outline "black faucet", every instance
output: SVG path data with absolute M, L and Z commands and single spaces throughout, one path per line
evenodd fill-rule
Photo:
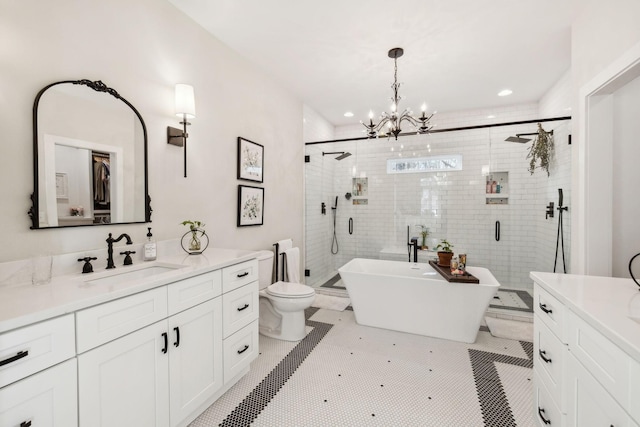
M 113 257 L 113 242 L 119 242 L 122 238 L 126 238 L 126 244 L 129 245 L 133 244 L 133 243 L 129 235 L 125 233 L 121 234 L 117 239 L 113 239 L 112 234 L 113 233 L 109 233 L 109 235 L 106 241 L 108 245 L 108 250 L 107 267 L 105 268 L 110 269 L 115 268 Z
M 411 247 L 413 247 L 413 262 L 416 263 L 418 262 L 418 240 L 416 237 L 412 237 L 414 238 L 411 238 L 410 242 L 407 243 L 409 251 L 409 262 L 411 262 Z

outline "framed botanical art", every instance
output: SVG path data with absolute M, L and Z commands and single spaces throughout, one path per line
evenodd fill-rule
M 264 153 L 264 147 L 260 144 L 248 140 L 238 136 L 238 153 L 237 176 L 238 179 L 253 181 L 261 183 L 263 182 Z
M 237 227 L 246 226 L 263 225 L 264 209 L 264 188 L 242 185 L 238 185 L 238 210 Z

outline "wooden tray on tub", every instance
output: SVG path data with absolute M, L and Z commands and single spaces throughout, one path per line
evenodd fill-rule
M 479 279 L 472 275 L 466 272 L 462 275 L 455 275 L 451 274 L 450 267 L 444 267 L 440 266 L 434 261 L 429 261 L 430 266 L 440 274 L 443 278 L 449 282 L 458 283 L 466 283 L 479 284 Z

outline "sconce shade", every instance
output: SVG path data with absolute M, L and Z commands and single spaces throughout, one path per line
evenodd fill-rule
M 194 90 L 193 86 L 185 84 L 176 84 L 175 89 L 175 111 L 176 115 L 188 118 L 195 118 L 195 105 Z

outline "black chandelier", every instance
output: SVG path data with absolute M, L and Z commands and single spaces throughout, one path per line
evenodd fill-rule
M 400 114 L 398 114 L 398 103 L 401 98 L 398 94 L 398 90 L 400 85 L 397 80 L 397 59 L 402 56 L 404 52 L 402 48 L 394 48 L 388 51 L 388 56 L 394 59 L 394 82 L 391 87 L 393 91 L 391 113 L 383 112 L 380 117 L 380 121 L 377 124 L 373 122 L 373 112 L 369 112 L 369 125 L 361 121 L 367 130 L 367 134 L 368 138 L 376 138 L 380 135 L 384 135 L 393 134 L 396 140 L 401 131 L 401 122 L 406 121 L 415 127 L 418 134 L 423 134 L 428 133 L 432 126 L 429 122 L 434 113 L 430 115 L 426 116 L 426 103 L 422 107 L 422 115 L 418 117 L 413 117 L 411 110 L 407 108 Z M 388 128 L 388 133 L 383 130 L 386 125 Z

